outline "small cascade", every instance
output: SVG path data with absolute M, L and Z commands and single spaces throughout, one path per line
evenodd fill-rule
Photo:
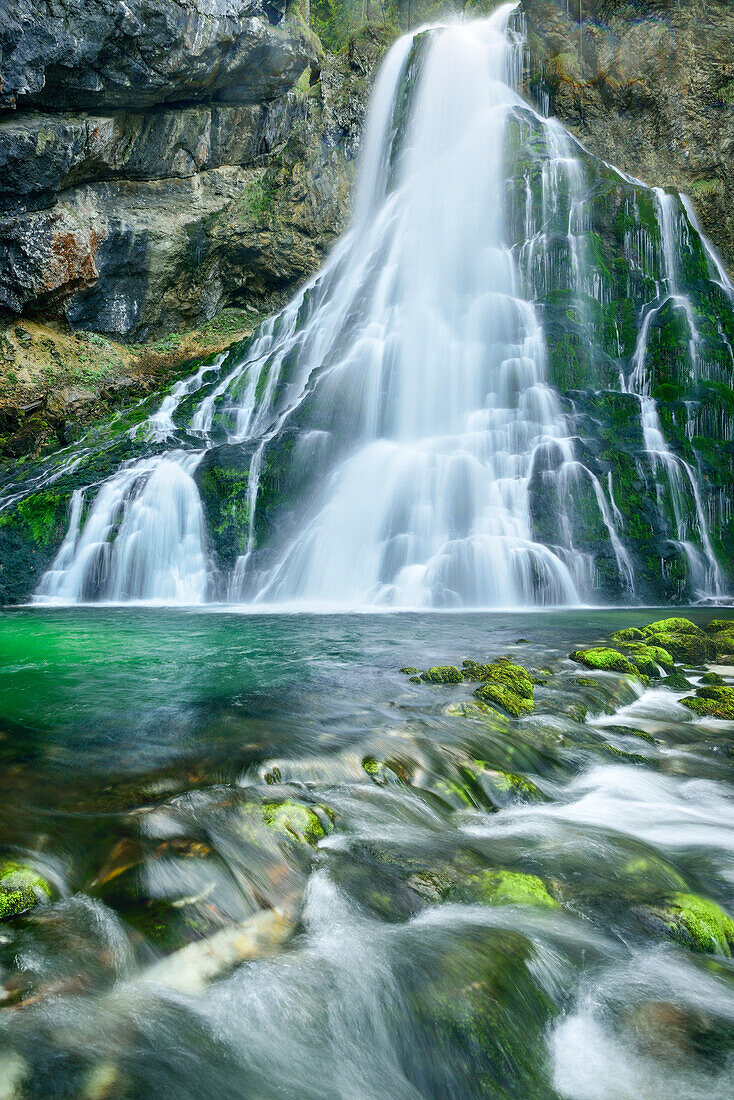
M 102 485 L 85 519 L 82 515 L 83 499 L 81 492 L 75 494 L 68 534 L 51 568 L 44 574 L 37 596 L 37 602 L 56 603 L 143 601 L 189 604 L 201 603 L 206 597 L 208 580 L 205 550 L 205 526 L 200 498 L 192 476 L 202 454 L 175 452 L 131 464 Z
M 700 371 L 701 365 L 698 352 L 700 337 L 691 300 L 679 290 L 678 258 L 683 239 L 688 237 L 688 225 L 684 205 L 682 213 L 677 210 L 677 197 L 655 187 L 654 192 L 661 234 L 662 280 L 658 283 L 659 299 L 647 308 L 642 321 L 628 385 L 630 392 L 639 394 L 641 423 L 644 445 L 655 477 L 658 503 L 661 508 L 667 506 L 674 519 L 677 541 L 687 560 L 691 584 L 700 598 L 720 596 L 723 592 L 723 582 L 719 565 L 714 552 L 695 472 L 685 460 L 671 451 L 664 436 L 655 400 L 650 394 L 650 378 L 647 369 L 647 354 L 651 325 L 664 307 L 670 303 L 684 315 L 690 336 L 688 346 L 691 370 L 695 377 Z
M 732 310 L 734 289 L 684 198 L 645 186 L 591 156 L 545 111 L 537 112 L 519 92 L 524 41 L 512 3 L 485 19 L 422 29 L 393 45 L 378 75 L 364 136 L 352 226 L 314 277 L 242 347 L 176 384 L 157 409 L 131 432 L 132 444 L 117 472 L 100 483 L 98 473 L 71 500 L 69 530 L 37 593 L 38 601 L 132 600 L 195 603 L 211 599 L 308 606 L 525 607 L 646 598 L 664 580 L 666 594 L 719 597 L 725 585 L 699 484 L 698 423 L 730 424 L 724 403 L 707 412 L 697 392 L 687 393 L 682 445 L 660 404 L 654 352 L 664 326 L 673 333 L 665 352 L 690 389 L 701 379 L 726 380 L 734 363 L 734 322 L 711 329 L 719 300 Z M 705 502 L 721 518 L 728 508 L 720 493 Z

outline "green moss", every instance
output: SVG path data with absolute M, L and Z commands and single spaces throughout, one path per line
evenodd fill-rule
M 630 651 L 630 659 L 640 671 L 652 678 L 656 678 L 660 676 L 659 668 L 663 668 L 667 672 L 671 672 L 675 668 L 672 656 L 663 647 L 646 645 L 638 643 L 627 643 Z
M 535 706 L 533 701 L 523 698 L 502 684 L 488 682 L 483 684 L 473 692 L 479 700 L 487 704 L 498 706 L 514 717 L 519 717 L 523 714 L 532 712 Z
M 290 800 L 277 803 L 265 803 L 262 808 L 264 822 L 270 828 L 292 840 L 314 846 L 331 830 L 330 825 L 333 814 L 324 808 L 321 818 L 312 807 Z
M 571 659 L 591 669 L 605 671 L 613 671 L 633 675 L 638 675 L 638 671 L 629 659 L 615 649 L 604 647 L 599 647 L 583 651 L 575 651 L 570 654 Z
M 559 904 L 551 895 L 542 879 L 535 875 L 505 870 L 485 871 L 471 877 L 466 883 L 464 889 L 467 894 L 483 903 L 493 905 L 519 904 L 545 908 L 559 908 Z
M 700 716 L 717 718 L 723 720 L 734 720 L 734 688 L 726 687 L 704 686 L 696 689 L 696 696 L 682 699 L 681 703 L 694 713 Z
M 716 633 L 710 636 L 712 642 L 715 648 L 716 654 L 723 655 L 734 654 L 734 631 L 730 630 Z
M 423 682 L 437 684 L 458 684 L 463 682 L 462 674 L 459 669 L 453 666 L 435 666 L 425 671 L 420 674 L 420 678 Z
M 611 636 L 611 640 L 617 643 L 635 641 L 643 639 L 645 636 L 641 629 L 630 627 L 614 632 Z
M 659 686 L 664 686 L 676 692 L 682 692 L 690 690 L 692 686 L 688 679 L 680 672 L 675 672 L 659 680 Z
M 734 944 L 734 919 L 712 901 L 699 895 L 686 893 L 675 893 L 670 900 L 657 914 L 667 926 L 667 934 L 682 945 L 694 951 L 718 954 L 731 957 Z
M 0 920 L 4 920 L 29 910 L 51 898 L 52 892 L 50 885 L 31 867 L 12 861 L 5 861 L 0 866 Z
M 709 634 L 718 634 L 724 632 L 734 632 L 734 621 L 728 620 L 715 619 L 708 623 L 705 628 L 705 632 Z
M 661 633 L 680 634 L 688 634 L 699 635 L 703 633 L 700 628 L 689 620 L 679 617 L 673 617 L 654 622 L 645 627 L 643 631 L 645 636 L 656 635 Z
M 690 665 L 698 665 L 714 658 L 717 652 L 716 645 L 705 634 L 669 633 L 660 633 L 648 635 L 649 644 L 665 649 L 675 659 Z
M 420 675 L 420 670 L 412 666 L 406 666 L 398 670 L 402 673 L 411 676 Z

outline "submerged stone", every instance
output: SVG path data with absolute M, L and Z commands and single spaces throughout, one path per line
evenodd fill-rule
M 499 706 L 515 718 L 534 710 L 535 705 L 532 699 L 524 698 L 501 683 L 486 682 L 474 691 L 475 696 L 482 702 Z
M 12 861 L 6 861 L 0 864 L 0 921 L 16 916 L 50 900 L 52 893 L 51 887 L 47 881 L 31 867 Z
M 317 813 L 313 807 L 290 800 L 277 803 L 265 803 L 262 808 L 263 818 L 266 825 L 291 840 L 315 846 L 331 829 L 333 822 L 333 811 L 320 806 L 321 814 Z
M 530 874 L 505 870 L 482 872 L 473 876 L 466 882 L 464 892 L 475 900 L 492 905 L 519 904 L 547 908 L 560 908 L 559 904 L 549 892 L 545 883 L 540 877 Z
M 667 935 L 683 946 L 697 952 L 718 954 L 730 958 L 734 947 L 734 919 L 711 900 L 696 894 L 676 893 L 663 906 L 652 909 L 652 915 L 663 923 Z
M 486 665 L 479 665 L 475 662 L 464 661 L 464 674 L 467 679 L 483 681 L 474 693 L 475 697 L 484 703 L 498 706 L 515 717 L 534 711 L 534 682 L 530 674 L 524 667 L 514 664 L 509 658 L 503 658 Z
M 453 666 L 435 666 L 425 671 L 420 674 L 420 678 L 423 682 L 439 684 L 459 684 L 463 682 L 463 676 L 459 669 Z

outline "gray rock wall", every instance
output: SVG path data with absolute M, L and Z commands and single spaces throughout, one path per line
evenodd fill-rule
M 176 301 L 182 270 L 198 262 L 190 242 L 202 223 L 232 202 L 284 143 L 308 106 L 292 87 L 305 70 L 318 64 L 319 45 L 297 20 L 283 19 L 284 3 L 255 0 L 52 0 L 39 4 L 24 0 L 6 0 L 0 41 L 0 308 L 14 314 L 57 316 L 76 326 L 125 337 L 142 338 L 205 320 L 227 299 L 226 288 L 198 287 L 196 300 Z

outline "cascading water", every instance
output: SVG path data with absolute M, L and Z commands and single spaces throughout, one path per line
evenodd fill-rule
M 636 597 L 635 563 L 625 542 L 622 489 L 581 442 L 575 403 L 557 392 L 560 339 L 552 321 L 551 299 L 559 300 L 594 355 L 601 343 L 599 315 L 615 298 L 593 223 L 595 196 L 587 175 L 588 156 L 555 120 L 540 116 L 519 94 L 523 43 L 508 3 L 487 20 L 432 28 L 401 38 L 389 53 L 377 81 L 364 141 L 353 225 L 322 269 L 281 313 L 263 324 L 241 356 L 209 366 L 175 389 L 138 435 L 173 450 L 127 463 L 99 489 L 86 518 L 77 503 L 66 540 L 38 590 L 41 600 L 134 599 L 193 602 L 215 597 L 268 603 L 480 607 L 579 604 L 609 584 L 622 600 Z M 647 336 L 666 300 L 688 319 L 690 372 L 700 370 L 699 336 L 692 304 L 678 284 L 675 259 L 684 223 L 698 231 L 678 199 L 655 192 L 658 241 L 636 226 L 624 239 L 629 278 L 655 280 L 656 301 L 640 310 L 635 352 L 626 361 L 616 320 L 614 341 L 622 394 L 637 394 L 660 519 L 687 562 L 685 584 L 699 596 L 720 595 L 723 585 L 693 467 L 667 446 L 649 390 Z M 198 490 L 213 470 L 222 441 L 238 458 L 236 492 L 227 505 L 235 552 L 226 559 L 208 552 L 205 514 Z M 712 284 L 729 295 L 723 270 L 708 250 Z M 619 187 L 647 194 L 649 189 L 609 169 Z

